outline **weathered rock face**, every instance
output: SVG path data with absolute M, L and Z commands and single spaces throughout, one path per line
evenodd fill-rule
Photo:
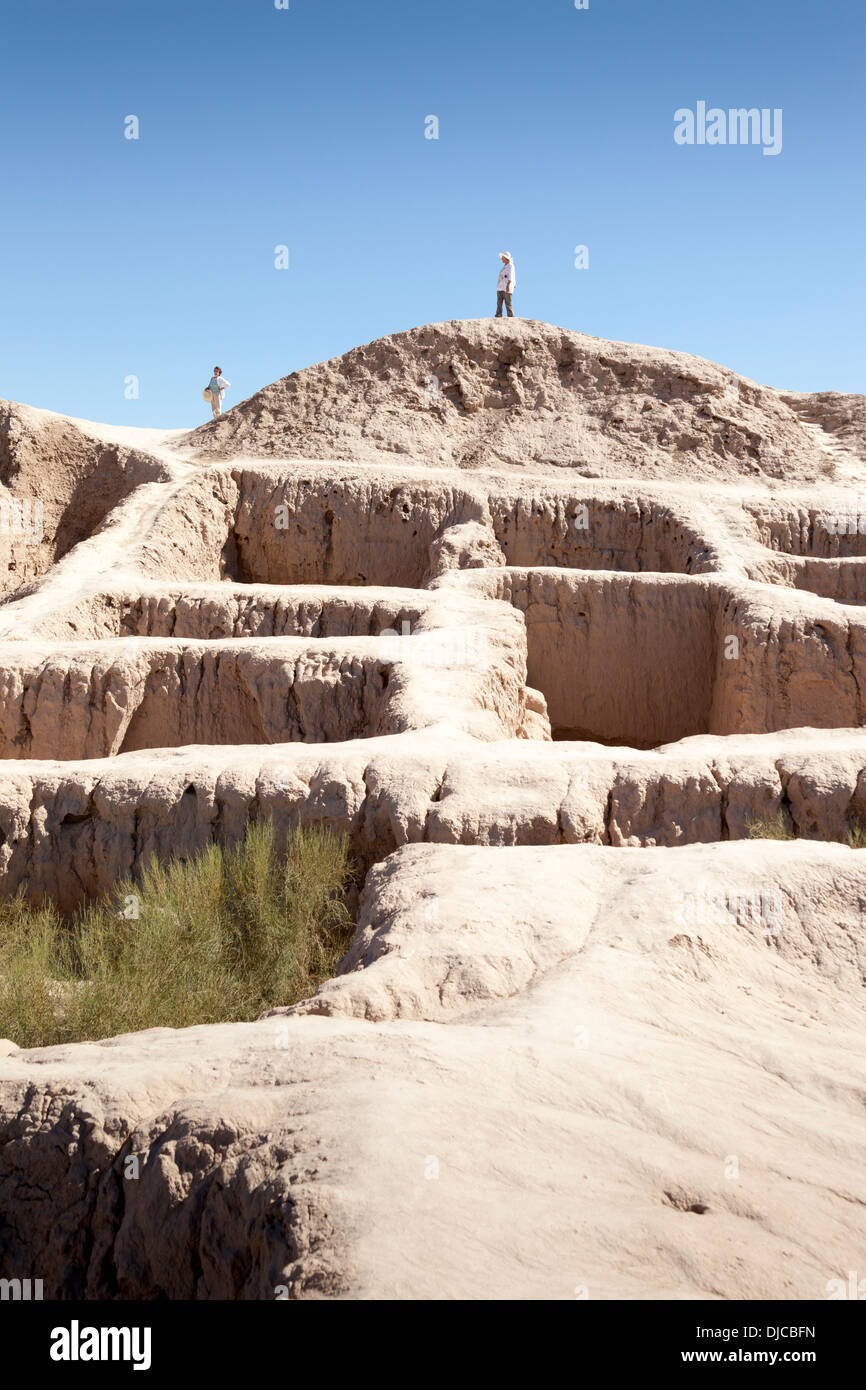
M 250 744 L 298 741 L 324 743 L 339 739 L 401 731 L 402 720 L 388 713 L 401 683 L 390 679 L 393 663 L 377 657 L 373 646 L 366 656 L 332 647 L 327 654 L 291 638 L 257 645 L 222 643 L 217 651 L 208 644 L 168 639 L 123 654 L 95 645 L 54 654 L 36 649 L 4 657 L 0 719 L 0 755 L 4 758 L 101 758 L 134 750 L 200 744 Z
M 456 731 L 445 740 L 437 726 L 429 731 L 333 745 L 148 750 L 80 764 L 14 762 L 5 764 L 0 782 L 0 863 L 5 891 L 55 899 L 65 908 L 109 890 L 117 879 L 135 871 L 150 857 L 187 856 L 215 840 L 235 841 L 252 814 L 330 826 L 350 836 L 355 857 L 365 867 L 408 842 L 494 846 L 577 844 L 670 846 L 747 838 L 749 823 L 782 814 L 795 834 L 843 841 L 852 825 L 866 821 L 866 751 L 859 733 L 796 731 L 737 739 L 703 736 L 648 752 L 571 743 L 506 742 L 477 745 Z
M 219 586 L 189 583 L 182 588 L 154 587 L 129 593 L 111 592 L 91 596 L 72 608 L 53 613 L 40 627 L 40 637 L 63 642 L 105 638 L 154 637 L 209 640 L 232 638 L 377 636 L 392 632 L 401 635 L 404 623 L 413 631 L 435 604 L 434 597 L 418 590 L 400 590 L 391 588 L 342 591 L 332 588 L 305 586 L 293 589 L 278 585 L 234 585 L 227 581 Z
M 846 394 L 831 391 L 812 393 L 779 392 L 781 399 L 792 407 L 800 418 L 807 426 L 822 431 L 824 445 L 831 453 L 847 448 L 862 458 L 866 433 L 866 396 Z
M 738 475 L 800 481 L 824 479 L 833 467 L 820 436 L 864 458 L 866 410 L 861 397 L 793 397 L 759 385 L 707 361 L 689 355 L 589 337 L 535 321 L 482 319 L 430 325 L 385 337 L 328 362 L 291 374 L 182 440 L 202 457 L 277 456 L 380 462 L 400 453 L 411 463 L 480 468 L 555 466 L 604 477 L 727 478 Z
M 77 543 L 93 535 L 111 511 L 136 488 L 149 481 L 166 481 L 168 474 L 163 464 L 142 449 L 131 448 L 87 434 L 75 421 L 0 400 L 0 593 L 9 593 L 41 575 Z
M 0 612 L 0 891 L 71 907 L 158 859 L 237 840 L 253 815 L 345 832 L 366 878 L 356 936 L 336 978 L 295 1009 L 258 1020 L 26 1052 L 0 1043 L 0 1263 L 4 1277 L 41 1277 L 49 1294 L 67 1298 L 573 1297 L 817 1298 L 858 1263 L 862 1240 L 863 950 L 866 856 L 843 843 L 866 827 L 866 517 L 862 398 L 777 392 L 685 355 L 599 341 L 533 322 L 480 322 L 414 329 L 286 378 L 183 440 L 117 432 L 11 406 L 0 417 L 2 482 L 58 501 L 43 551 L 10 533 L 14 560 Z M 748 839 L 753 824 L 769 819 L 801 838 L 788 845 Z

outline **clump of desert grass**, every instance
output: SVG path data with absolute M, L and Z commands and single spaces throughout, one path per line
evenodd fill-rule
M 755 819 L 747 822 L 746 829 L 749 838 L 783 841 L 791 841 L 799 838 L 781 809 L 772 817 Z M 866 848 L 866 826 L 859 820 L 855 819 L 851 822 L 844 841 L 848 846 L 855 849 Z
M 862 848 L 866 848 L 866 828 L 861 821 L 855 820 L 852 824 L 847 836 L 846 841 L 849 847 L 857 849 Z
M 267 1008 L 290 1005 L 310 995 L 334 970 L 351 939 L 353 926 L 347 902 L 352 873 L 347 840 L 321 828 L 295 828 L 281 839 L 271 821 L 250 823 L 242 841 L 229 850 L 212 844 L 185 861 L 149 862 L 138 880 L 119 883 L 109 899 L 87 905 L 66 920 L 53 906 L 33 907 L 20 898 L 0 904 L 0 1033 L 23 1048 L 102 1038 L 159 1026 L 178 1028 L 204 1023 L 251 1020 Z
M 747 822 L 746 827 L 748 837 L 754 839 L 787 840 L 793 840 L 797 838 L 796 833 L 786 819 L 783 811 L 779 809 L 774 816 L 754 819 Z

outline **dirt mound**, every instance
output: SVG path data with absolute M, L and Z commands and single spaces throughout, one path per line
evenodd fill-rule
M 832 476 L 835 463 L 816 437 L 816 417 L 803 403 L 820 399 L 788 396 L 690 354 L 606 341 L 535 321 L 482 319 L 434 324 L 387 336 L 331 360 L 288 375 L 177 442 L 202 457 L 266 456 L 379 462 L 401 454 L 407 463 L 465 468 L 565 468 L 590 477 L 727 480 L 737 475 L 805 482 Z M 838 430 L 843 454 L 864 443 L 855 426 L 866 406 L 862 397 L 834 396 L 832 410 L 819 411 L 822 430 Z
M 0 558 L 0 593 L 10 594 L 43 574 L 75 545 L 94 534 L 111 511 L 141 483 L 166 479 L 166 468 L 142 451 L 88 435 L 71 419 L 7 401 L 0 401 Z
M 812 393 L 800 393 L 786 392 L 780 393 L 781 399 L 793 408 L 799 417 L 808 424 L 820 427 L 830 444 L 846 448 L 861 461 L 866 461 L 866 396 L 828 391 Z

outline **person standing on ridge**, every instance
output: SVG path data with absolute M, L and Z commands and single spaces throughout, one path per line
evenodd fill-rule
M 512 294 L 516 284 L 516 274 L 514 262 L 509 252 L 504 252 L 499 254 L 502 264 L 498 277 L 497 290 L 497 300 L 496 317 L 501 317 L 504 303 L 508 317 L 513 317 Z
M 223 377 L 221 367 L 217 366 L 213 368 L 213 375 L 206 389 L 206 393 L 210 392 L 213 417 L 217 418 L 221 413 L 223 393 L 231 384 Z

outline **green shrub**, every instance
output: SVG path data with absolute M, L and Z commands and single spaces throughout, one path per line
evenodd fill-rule
M 33 908 L 20 899 L 0 905 L 0 1033 L 24 1047 L 112 1036 L 157 1026 L 184 1027 L 199 1023 L 253 1019 L 266 1008 L 289 1005 L 309 996 L 335 969 L 352 936 L 352 924 L 346 900 L 351 873 L 347 840 L 324 829 L 295 829 L 281 842 L 271 821 L 249 824 L 243 841 L 230 850 L 211 845 L 186 861 L 148 862 L 138 882 L 118 883 L 111 899 L 87 905 L 66 922 L 54 907 Z

